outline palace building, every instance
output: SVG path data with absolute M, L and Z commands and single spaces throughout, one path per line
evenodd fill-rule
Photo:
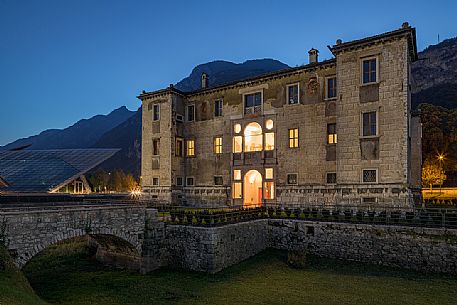
M 411 114 L 411 63 L 417 59 L 415 29 L 404 23 L 400 29 L 374 36 L 348 42 L 337 40 L 335 45 L 329 47 L 335 58 L 318 62 L 318 50 L 309 50 L 309 64 L 222 85 L 211 86 L 211 75 L 202 74 L 201 89 L 191 92 L 181 92 L 172 86 L 153 92 L 144 92 L 138 97 L 142 102 L 142 189 L 154 198 L 181 205 L 204 206 L 243 206 L 248 207 L 272 204 L 311 204 L 386 205 L 407 207 L 420 200 L 421 174 L 421 127 L 419 117 Z

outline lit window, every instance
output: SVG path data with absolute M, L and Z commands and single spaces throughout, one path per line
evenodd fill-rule
M 234 130 L 235 134 L 236 134 L 240 133 L 241 129 L 241 125 L 239 124 L 235 124 L 234 126 Z
M 364 113 L 362 115 L 363 126 L 362 135 L 365 136 L 376 136 L 377 134 L 377 115 L 376 111 L 372 111 L 374 112 L 370 112 Z
M 288 85 L 287 88 L 287 98 L 288 104 L 298 104 L 299 102 L 299 88 L 298 84 L 293 84 L 295 85 Z
M 160 120 L 160 105 L 158 104 L 154 104 L 153 107 L 153 121 L 157 121 Z
M 275 134 L 273 133 L 265 133 L 265 150 L 267 151 L 274 150 L 275 146 Z
M 297 148 L 299 143 L 298 134 L 298 128 L 292 128 L 294 129 L 289 129 L 289 147 L 292 148 Z
M 195 141 L 193 140 L 187 140 L 186 146 L 187 148 L 186 155 L 190 157 L 195 156 Z
M 336 124 L 327 124 L 327 144 L 336 144 L 337 142 Z
M 214 104 L 214 113 L 215 117 L 217 117 L 222 116 L 223 102 L 220 98 L 219 100 L 216 100 Z
M 158 186 L 159 184 L 159 178 L 157 177 L 153 177 L 152 180 L 152 185 L 154 186 Z
M 265 122 L 266 129 L 271 130 L 274 126 L 273 120 L 269 119 Z
M 362 76 L 363 84 L 372 83 L 376 82 L 377 80 L 377 63 L 376 58 L 371 59 L 363 60 L 362 65 Z
M 183 178 L 181 177 L 177 177 L 176 180 L 176 185 L 178 186 L 182 186 L 183 184 Z
M 152 144 L 153 149 L 152 154 L 155 155 L 159 155 L 160 141 L 159 139 L 153 139 L 152 142 L 153 146 Z
M 214 138 L 214 152 L 217 154 L 222 154 L 222 137 L 218 137 Z
M 244 96 L 244 101 L 245 109 L 244 113 L 247 114 L 261 113 L 262 96 L 261 92 L 258 92 L 253 94 L 248 94 Z
M 265 171 L 265 179 L 273 179 L 273 168 L 266 168 Z
M 233 174 L 234 178 L 234 180 L 241 180 L 241 170 L 234 170 Z
M 195 119 L 195 105 L 188 105 L 187 107 L 186 116 L 188 117 L 186 117 L 188 122 L 196 120 Z
M 237 199 L 242 198 L 242 183 L 240 182 L 237 182 L 233 183 L 232 197 L 233 199 Z
M 189 186 L 193 186 L 194 184 L 194 178 L 192 177 L 187 177 L 186 180 L 186 185 Z
M 326 183 L 329 184 L 336 184 L 336 173 L 327 173 L 326 176 Z
M 255 122 L 251 122 L 245 127 L 244 134 L 244 151 L 247 152 L 262 151 L 263 146 L 262 135 L 262 130 L 261 126 L 257 123 Z
M 275 182 L 268 181 L 264 183 L 264 198 L 267 199 L 274 199 L 275 194 L 274 183 Z
M 214 176 L 214 185 L 223 185 L 223 177 L 221 176 Z
M 233 137 L 233 153 L 241 153 L 242 151 L 242 136 L 237 136 Z
M 327 98 L 332 99 L 330 98 L 335 98 L 337 95 L 337 88 L 336 77 L 332 77 L 334 78 L 328 78 L 327 81 Z
M 175 153 L 176 156 L 182 157 L 183 153 L 183 139 L 181 138 L 176 138 L 176 142 Z
M 299 175 L 295 174 L 288 174 L 287 177 L 287 184 L 292 185 L 296 185 L 297 183 L 297 176 Z
M 365 183 L 376 183 L 377 181 L 377 170 L 375 169 L 367 169 L 362 171 L 362 182 Z

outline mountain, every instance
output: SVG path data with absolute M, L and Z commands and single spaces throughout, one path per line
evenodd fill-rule
M 220 60 L 198 65 L 194 68 L 189 76 L 183 79 L 174 86 L 179 90 L 186 92 L 197 90 L 201 88 L 201 76 L 204 71 L 209 77 L 209 87 L 212 87 L 234 81 L 241 80 L 267 73 L 289 68 L 289 66 L 277 60 L 269 59 L 260 59 L 256 60 L 249 60 L 239 64 L 227 61 Z
M 418 53 L 418 60 L 412 64 L 412 70 L 413 80 L 412 87 L 412 99 L 413 109 L 422 103 L 427 103 L 448 108 L 457 108 L 457 37 L 455 38 L 447 39 L 436 45 L 431 45 L 421 52 Z
M 140 177 L 141 155 L 141 126 L 142 112 L 141 107 L 132 116 L 125 121 L 104 134 L 100 138 L 92 147 L 95 148 L 121 148 L 121 151 L 117 152 L 114 156 L 102 163 L 99 167 L 104 169 L 106 171 L 113 171 L 117 169 L 121 169 L 127 173 L 132 173 L 135 177 Z
M 103 134 L 124 122 L 134 114 L 134 111 L 130 111 L 124 106 L 123 106 L 106 115 L 97 115 L 89 119 L 83 119 L 71 126 L 64 129 L 52 129 L 46 130 L 37 135 L 26 138 L 19 139 L 0 148 L 0 150 L 5 150 L 14 149 L 20 147 L 29 146 L 24 149 L 60 149 L 83 148 L 87 148 L 93 146 Z

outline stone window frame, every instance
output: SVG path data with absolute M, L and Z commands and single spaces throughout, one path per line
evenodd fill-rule
M 328 101 L 332 101 L 337 100 L 338 93 L 337 78 L 336 74 L 332 75 L 330 75 L 325 77 L 325 100 Z M 329 88 L 328 81 L 331 79 L 335 79 L 335 83 L 336 89 L 335 96 L 333 97 L 329 97 L 328 94 Z
M 160 121 L 160 104 L 156 103 L 155 102 L 152 106 L 152 121 Z M 155 108 L 157 107 L 158 109 L 158 111 L 156 112 Z M 157 114 L 157 118 L 156 119 L 156 114 Z
M 152 156 L 159 156 L 160 154 L 160 138 L 153 138 L 152 141 Z M 155 144 L 153 143 L 158 143 L 157 146 L 157 152 L 156 149 Z
M 327 135 L 326 140 L 326 144 L 329 145 L 336 145 L 338 141 L 337 125 L 336 122 L 328 122 L 326 125 L 326 133 Z M 334 133 L 330 133 L 329 129 L 330 125 L 334 125 L 335 127 Z
M 326 184 L 330 185 L 334 185 L 338 183 L 336 183 L 337 177 L 337 173 L 335 172 L 326 172 L 325 179 Z M 335 182 L 329 182 L 329 174 L 335 174 Z
M 222 135 L 218 135 L 213 138 L 213 150 L 214 154 L 222 154 L 223 152 L 223 137 Z M 220 139 L 220 144 L 217 143 L 217 140 Z
M 190 104 L 186 105 L 186 112 L 185 110 L 186 118 L 186 122 L 195 122 L 196 120 L 196 110 L 195 103 Z M 189 120 L 189 107 L 193 107 L 193 119 L 191 120 Z
M 300 82 L 294 82 L 296 83 L 291 83 L 286 85 L 286 105 L 300 105 Z M 290 103 L 289 98 L 289 87 L 293 87 L 291 86 L 297 86 L 297 91 L 298 99 L 297 103 Z
M 214 181 L 214 185 L 217 186 L 222 186 L 223 184 L 223 176 L 221 175 L 214 175 L 213 177 Z M 221 183 L 219 184 L 216 183 L 216 178 L 220 178 L 221 179 Z
M 293 127 L 295 128 L 288 128 L 288 148 L 295 149 L 300 147 L 299 142 L 299 128 L 297 127 Z M 290 133 L 291 131 L 292 130 L 297 130 L 297 136 L 291 137 Z M 294 140 L 294 145 L 291 145 L 291 140 Z M 296 140 L 296 146 L 295 143 L 295 138 Z
M 255 89 L 255 90 L 244 92 L 242 95 L 242 106 L 243 104 L 242 110 L 243 116 L 255 115 L 257 113 L 253 112 L 252 114 L 246 114 L 246 105 L 245 100 L 247 95 L 255 95 L 256 93 L 260 93 L 261 99 L 260 97 L 261 103 L 261 109 L 259 115 L 263 114 L 264 100 L 264 94 L 263 89 Z M 255 107 L 255 106 L 253 107 L 254 109 Z M 250 108 L 252 108 L 251 107 L 247 107 Z
M 176 179 L 176 185 L 179 186 L 183 186 L 184 184 L 184 180 L 182 176 L 177 176 Z M 181 181 L 181 183 L 178 183 L 178 179 L 182 180 Z
M 379 183 L 379 169 L 377 168 L 362 168 L 361 173 L 361 183 L 366 184 L 375 184 Z M 364 171 L 370 171 L 373 170 L 376 172 L 376 181 L 374 182 L 365 182 L 364 179 Z
M 296 172 L 292 172 L 294 173 L 287 173 L 286 176 L 286 184 L 289 185 L 298 185 L 298 173 Z M 290 183 L 289 180 L 289 176 L 291 176 L 292 175 L 296 175 L 296 180 L 295 178 L 296 182 L 294 183 Z
M 193 176 L 186 176 L 185 183 L 186 186 L 195 186 L 195 177 Z M 190 184 L 188 183 L 190 178 L 191 180 L 192 178 L 192 184 Z
M 379 67 L 380 65 L 379 54 L 375 54 L 377 55 L 371 55 L 360 57 L 360 84 L 361 86 L 365 86 L 369 85 L 378 84 L 380 81 L 380 76 Z M 364 74 L 363 67 L 364 62 L 369 60 L 373 60 L 374 58 L 376 61 L 376 80 L 377 81 L 364 83 L 363 78 Z
M 185 144 L 185 153 L 186 157 L 188 157 L 192 158 L 196 156 L 196 142 L 194 138 L 188 138 L 190 139 L 186 139 Z M 192 146 L 188 145 L 191 143 L 192 143 Z
M 364 139 L 373 138 L 378 138 L 380 133 L 379 132 L 379 111 L 376 109 L 371 109 L 369 110 L 364 110 L 360 112 L 360 138 Z M 366 113 L 372 113 L 370 112 L 375 112 L 376 114 L 376 134 L 374 135 L 365 136 L 363 133 L 363 115 Z
M 181 137 L 176 137 L 175 140 L 175 156 L 179 157 L 183 157 L 184 149 L 184 139 Z M 178 155 L 178 145 L 180 148 L 180 152 Z M 180 142 L 179 146 L 178 143 L 178 142 Z
M 221 98 L 214 100 L 214 117 L 217 118 L 223 117 L 223 99 Z M 218 103 L 220 103 L 220 107 L 218 107 Z
M 158 176 L 153 176 L 152 179 L 152 185 L 155 186 L 159 186 L 160 184 L 160 177 Z M 154 182 L 157 181 L 157 183 Z

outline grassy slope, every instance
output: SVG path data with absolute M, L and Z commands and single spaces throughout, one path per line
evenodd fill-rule
M 215 275 L 167 270 L 158 271 L 144 276 L 123 271 L 107 269 L 87 259 L 87 252 L 62 255 L 57 247 L 51 248 L 26 266 L 25 271 L 33 287 L 46 300 L 54 304 L 227 304 L 441 304 L 456 304 L 455 288 L 457 284 L 457 279 L 451 277 L 434 275 L 430 276 L 404 271 L 325 259 L 311 258 L 307 270 L 289 269 L 281 252 L 269 251 Z
M 28 304 L 33 305 L 46 304 L 45 302 L 39 299 L 30 286 L 27 280 L 22 273 L 16 267 L 13 263 L 8 253 L 4 247 L 0 245 L 0 305 L 17 305 L 21 304 L 28 305 Z

